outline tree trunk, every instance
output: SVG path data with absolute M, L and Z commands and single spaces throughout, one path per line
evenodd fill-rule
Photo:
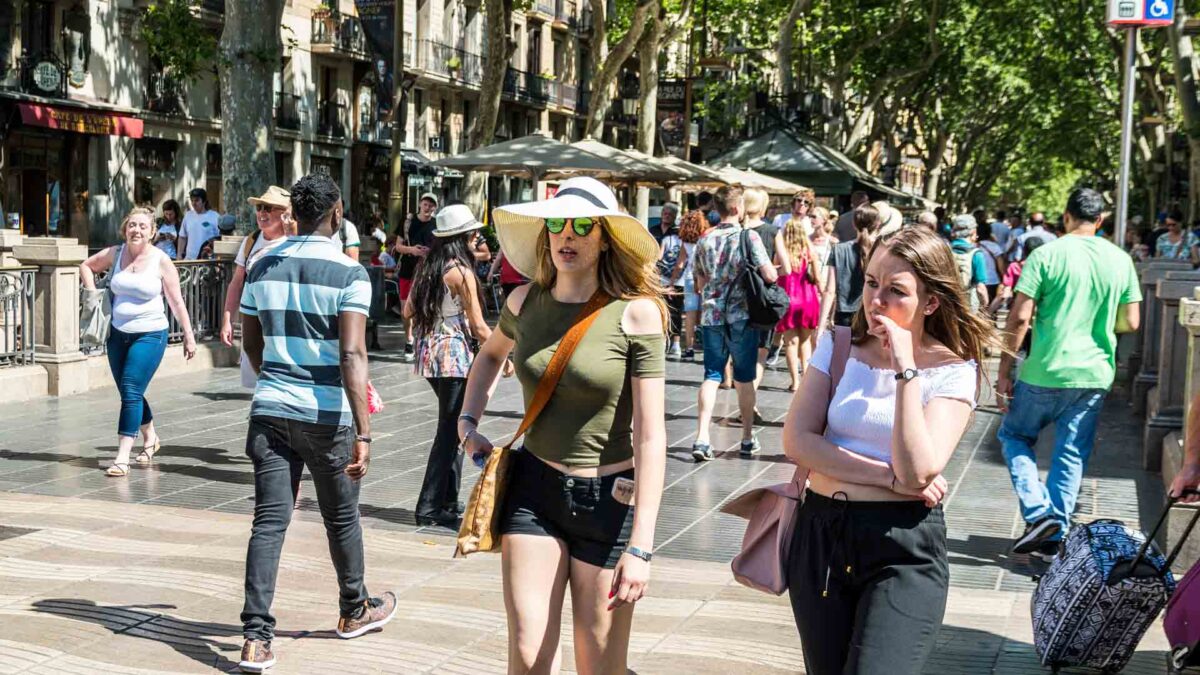
M 1197 98 L 1197 88 L 1198 60 L 1191 39 L 1183 30 L 1189 16 L 1182 3 L 1176 9 L 1175 23 L 1168 28 L 1168 40 L 1172 52 L 1178 100 L 1183 119 L 1183 129 L 1187 135 L 1189 151 L 1189 189 L 1187 213 L 1189 220 L 1197 214 L 1197 204 L 1200 199 L 1200 102 Z M 1168 143 L 1168 155 L 1170 151 Z
M 658 58 L 660 48 L 666 28 L 664 17 L 660 14 L 650 17 L 649 22 L 637 47 L 639 58 L 639 114 L 637 128 L 637 150 L 648 155 L 654 155 L 657 125 L 657 97 L 659 81 Z M 637 190 L 636 213 L 638 219 L 644 222 L 648 216 L 649 200 L 649 188 L 639 186 Z
M 645 29 L 652 10 L 658 11 L 658 0 L 640 0 L 634 12 L 628 32 L 608 55 L 599 71 L 595 73 L 591 85 L 591 94 L 585 135 L 602 141 L 605 119 L 612 101 L 612 87 L 622 66 L 632 55 Z
M 794 41 L 796 26 L 802 15 L 808 11 L 812 0 L 793 0 L 789 12 L 781 22 L 778 33 L 777 60 L 780 81 L 781 93 L 786 102 L 795 89 L 793 62 Z
M 222 195 L 225 212 L 235 214 L 239 233 L 253 230 L 256 221 L 253 208 L 246 199 L 263 193 L 275 179 L 273 81 L 280 61 L 282 46 L 281 29 L 285 0 L 228 0 L 225 4 L 225 22 L 219 45 L 222 128 Z M 262 26 L 275 27 L 265 31 Z
M 468 140 L 471 150 L 489 145 L 493 142 L 509 60 L 517 47 L 511 38 L 513 0 L 485 0 L 485 29 L 490 37 L 486 52 L 483 56 L 483 73 L 479 103 L 478 117 Z M 468 172 L 466 178 L 465 202 L 482 218 L 485 205 L 485 193 L 488 173 L 484 172 Z

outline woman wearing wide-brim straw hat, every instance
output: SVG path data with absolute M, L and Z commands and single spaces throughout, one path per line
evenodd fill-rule
M 646 593 L 657 512 L 662 494 L 666 453 L 664 399 L 666 307 L 655 266 L 660 248 L 642 223 L 620 211 L 612 191 L 592 178 L 574 178 L 563 182 L 553 199 L 495 209 L 494 217 L 500 242 L 512 265 L 533 282 L 515 290 L 506 301 L 497 330 L 480 350 L 470 375 L 458 430 L 466 452 L 478 462 L 492 449 L 492 442 L 480 432 L 479 421 L 488 401 L 488 389 L 511 351 L 527 407 L 560 340 L 585 307 L 602 306 L 573 353 L 549 401 L 526 434 L 523 451 L 517 452 L 501 510 L 501 542 L 504 592 L 509 628 L 509 672 L 550 672 L 558 669 L 560 613 L 568 584 L 572 599 L 576 669 L 591 673 L 625 672 L 634 603 Z

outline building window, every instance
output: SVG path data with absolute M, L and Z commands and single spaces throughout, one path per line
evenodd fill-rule
M 541 36 L 542 32 L 540 23 L 530 23 L 528 33 L 527 72 L 532 73 L 541 73 Z

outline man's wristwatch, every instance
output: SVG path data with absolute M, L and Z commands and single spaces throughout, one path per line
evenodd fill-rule
M 362 442 L 364 443 L 371 444 L 372 442 L 372 437 L 368 435 L 356 434 L 354 439 L 358 442 Z
M 652 552 L 644 550 L 634 546 L 627 546 L 624 552 L 648 562 L 650 562 L 653 556 Z
M 907 368 L 895 374 L 895 381 L 910 381 L 919 375 L 919 371 L 913 368 Z

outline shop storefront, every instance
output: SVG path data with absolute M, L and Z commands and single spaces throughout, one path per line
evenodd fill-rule
M 60 106 L 20 101 L 0 102 L 0 112 L 8 122 L 3 143 L 0 147 L 0 173 L 3 185 L 1 208 L 4 214 L 4 226 L 30 236 L 51 236 L 74 237 L 86 244 L 89 238 L 88 198 L 91 191 L 88 169 L 96 136 L 123 136 L 136 139 L 142 136 L 142 121 L 126 114 L 93 108 Z

